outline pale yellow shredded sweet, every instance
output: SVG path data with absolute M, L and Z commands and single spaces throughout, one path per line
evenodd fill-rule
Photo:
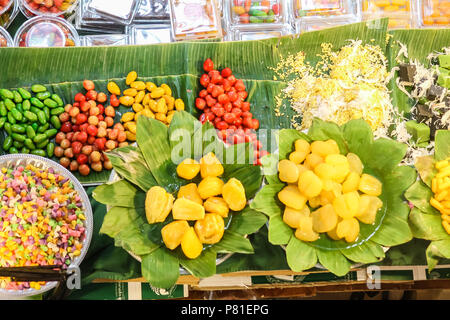
M 370 44 L 363 45 L 361 41 L 352 40 L 349 44 L 334 52 L 332 45 L 328 43 L 322 44 L 317 64 L 313 67 L 307 62 L 304 52 L 299 52 L 282 59 L 276 67 L 272 69 L 280 81 L 286 82 L 287 86 L 275 100 L 275 113 L 279 115 L 283 99 L 288 99 L 293 109 L 302 120 L 299 126 L 294 117 L 292 125 L 300 130 L 308 129 L 312 123 L 314 116 L 326 121 L 331 121 L 341 125 L 352 119 L 357 119 L 361 118 L 367 121 L 376 135 L 381 136 L 387 136 L 387 130 L 392 123 L 395 111 L 392 105 L 387 84 L 391 78 L 386 57 L 379 46 Z

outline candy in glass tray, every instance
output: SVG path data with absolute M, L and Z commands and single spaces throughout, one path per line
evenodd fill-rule
M 364 20 L 369 20 L 382 18 L 387 17 L 389 18 L 389 22 L 388 26 L 390 29 L 403 28 L 412 28 L 415 26 L 414 21 L 413 0 L 362 0 L 362 12 Z
M 359 1 L 349 0 L 293 0 L 292 5 L 293 18 L 297 34 L 298 33 L 308 31 L 324 29 L 324 28 L 358 22 L 361 21 L 361 7 Z
M 450 0 L 418 0 L 417 15 L 417 20 L 419 27 L 426 28 L 446 28 L 450 27 Z
M 283 24 L 287 22 L 288 18 L 288 13 L 285 0 L 256 1 L 254 0 L 233 0 L 224 2 L 224 7 L 227 18 L 228 24 L 232 26 L 262 24 L 266 25 L 269 24 Z

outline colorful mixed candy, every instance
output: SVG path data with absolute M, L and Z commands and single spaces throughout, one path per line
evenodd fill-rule
M 244 24 L 251 23 L 272 23 L 279 22 L 280 18 L 280 5 L 279 1 L 263 1 L 241 0 L 234 0 L 232 9 L 233 19 L 236 23 L 240 23 Z
M 80 256 L 86 234 L 85 217 L 82 200 L 69 179 L 55 172 L 52 168 L 42 169 L 31 165 L 12 168 L 3 167 L 0 172 L 0 194 L 2 206 L 0 212 L 0 267 L 15 267 L 45 265 L 55 265 L 66 269 L 76 257 Z M 14 282 L 7 278 L 0 278 L 0 288 L 10 290 L 21 290 L 29 288 L 40 289 L 42 282 Z

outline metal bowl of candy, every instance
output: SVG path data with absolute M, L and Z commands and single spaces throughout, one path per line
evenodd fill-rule
M 76 30 L 72 25 L 61 18 L 55 17 L 49 17 L 40 16 L 31 19 L 24 23 L 18 30 L 14 39 L 14 43 L 16 47 L 71 47 L 80 45 L 80 39 Z
M 13 41 L 7 30 L 2 27 L 0 27 L 0 48 L 5 47 L 12 47 L 13 45 Z
M 31 18 L 37 16 L 51 16 L 64 18 L 68 18 L 71 14 L 75 12 L 76 7 L 78 4 L 79 0 L 22 0 L 18 0 L 20 10 L 27 18 Z
M 52 160 L 38 156 L 25 154 L 0 155 L 0 196 L 2 203 L 0 211 L 0 267 L 56 266 L 63 270 L 79 266 L 87 253 L 91 241 L 93 229 L 93 214 L 89 199 L 84 189 L 77 179 L 66 169 Z M 14 299 L 42 294 L 56 287 L 58 283 L 54 281 L 15 282 L 10 278 L 2 277 L 0 281 L 0 298 Z

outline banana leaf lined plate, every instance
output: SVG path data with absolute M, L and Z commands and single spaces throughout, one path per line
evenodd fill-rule
M 407 221 L 409 209 L 403 197 L 403 192 L 416 180 L 416 174 L 414 168 L 398 165 L 406 153 L 406 146 L 390 139 L 382 139 L 374 140 L 372 132 L 368 124 L 363 120 L 352 120 L 340 128 L 335 124 L 323 121 L 316 118 L 307 135 L 294 129 L 281 129 L 278 136 L 279 150 L 278 155 L 267 156 L 262 160 L 267 185 L 257 194 L 250 207 L 264 213 L 269 217 L 269 242 L 275 245 L 286 246 L 286 256 L 289 267 L 294 271 L 300 272 L 320 265 L 339 276 L 347 274 L 351 267 L 357 264 L 366 264 L 378 262 L 384 258 L 386 248 L 408 242 L 413 237 Z M 279 160 L 285 159 L 292 150 L 293 142 L 298 139 L 305 139 L 309 141 L 334 139 L 337 143 L 343 155 L 352 152 L 358 155 L 364 164 L 364 171 L 378 178 L 383 184 L 383 192 L 380 197 L 383 202 L 383 207 L 378 213 L 374 225 L 360 225 L 360 234 L 355 243 L 348 243 L 342 240 L 336 241 L 326 236 L 322 236 L 314 242 L 306 242 L 298 240 L 293 234 L 293 230 L 283 222 L 282 217 L 283 206 L 277 198 L 277 194 L 286 185 L 278 179 L 276 166 Z

